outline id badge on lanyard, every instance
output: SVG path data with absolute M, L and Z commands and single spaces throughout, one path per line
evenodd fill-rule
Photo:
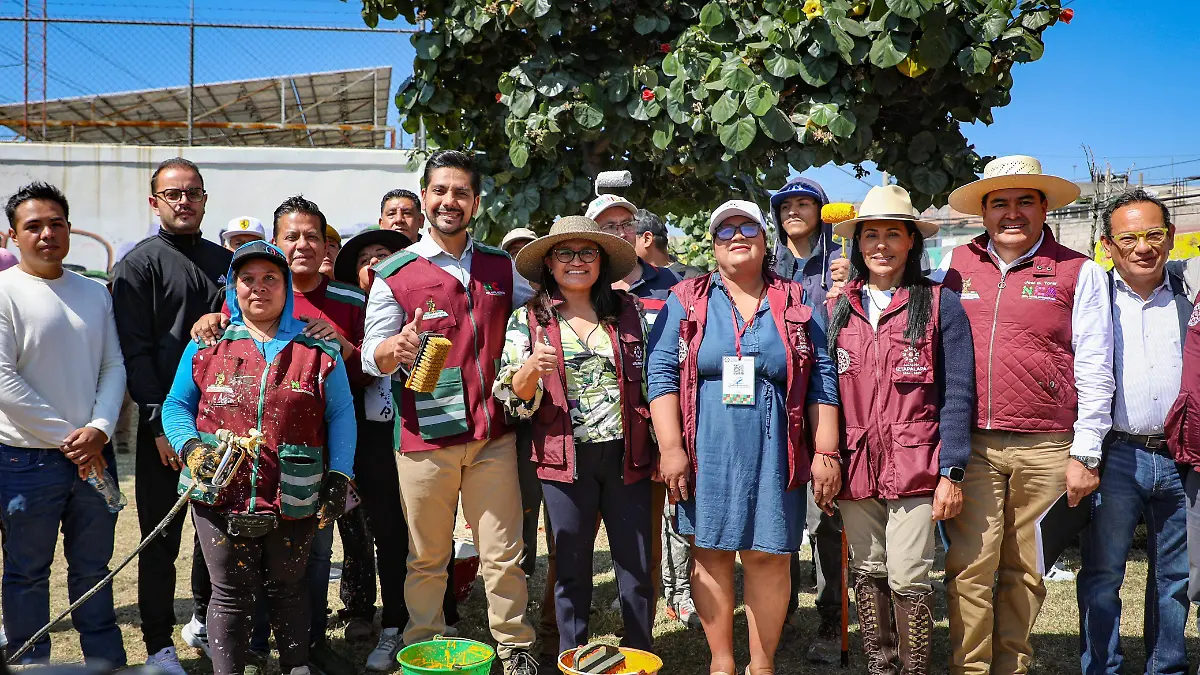
M 749 320 L 739 329 L 737 325 L 736 306 L 730 298 L 732 320 L 735 333 L 735 347 L 737 356 L 723 356 L 722 387 L 722 402 L 727 405 L 755 405 L 756 382 L 755 361 L 754 357 L 743 357 L 741 350 L 741 339 L 755 319 L 762 302 L 761 294 L 755 309 Z

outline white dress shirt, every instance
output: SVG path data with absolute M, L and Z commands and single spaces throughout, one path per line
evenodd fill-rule
M 362 348 L 362 363 L 364 372 L 377 376 L 395 375 L 396 371 L 384 372 L 377 366 L 374 356 L 375 351 L 384 340 L 400 332 L 408 320 L 406 312 L 395 299 L 385 281 L 377 277 L 373 282 L 368 295 L 365 322 L 365 335 Z M 431 236 L 424 234 L 419 241 L 405 249 L 428 260 L 455 278 L 466 288 L 470 278 L 470 267 L 473 251 L 473 239 L 468 236 L 468 243 L 461 257 L 456 258 L 441 248 Z M 513 282 L 512 305 L 515 309 L 527 303 L 535 294 L 528 281 L 518 274 L 513 261 L 512 266 Z
M 1086 260 L 1081 267 L 1076 282 L 1072 312 L 1072 347 L 1074 354 L 1074 376 L 1077 393 L 1077 414 L 1071 451 L 1072 455 L 1100 457 L 1102 441 L 1112 426 L 1111 411 L 1115 386 L 1113 371 L 1113 328 L 1107 273 L 1094 261 Z M 1007 265 L 1000 259 L 989 241 L 988 251 L 1003 274 L 1007 273 L 1012 267 L 1034 256 L 1044 241 L 1044 233 L 1032 249 Z M 950 267 L 953 250 L 946 253 L 938 269 L 929 274 L 932 280 L 941 282 Z
M 1145 300 L 1132 290 L 1117 272 L 1114 276 L 1115 287 L 1114 308 L 1114 368 L 1116 387 L 1113 411 L 1113 427 L 1118 431 L 1138 435 L 1159 435 L 1163 433 L 1166 416 L 1179 394 L 1182 370 L 1182 338 L 1174 296 L 1166 280 Z

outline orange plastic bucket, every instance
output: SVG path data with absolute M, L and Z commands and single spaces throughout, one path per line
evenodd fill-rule
M 620 646 L 619 650 L 626 658 L 626 669 L 618 675 L 655 675 L 659 673 L 664 664 L 661 658 L 649 652 Z M 558 667 L 561 672 L 570 675 L 587 675 L 573 668 L 576 649 L 571 649 L 561 653 L 558 660 Z

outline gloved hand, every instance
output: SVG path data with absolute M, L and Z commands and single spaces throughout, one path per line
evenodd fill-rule
M 184 462 L 191 472 L 193 479 L 197 480 L 210 481 L 214 477 L 223 455 L 214 447 L 205 443 L 198 439 L 194 438 L 187 441 L 182 448 L 182 454 Z
M 329 471 L 324 474 L 321 486 L 319 498 L 318 516 L 319 520 L 318 527 L 322 529 L 330 525 L 345 512 L 346 501 L 351 478 L 337 471 Z

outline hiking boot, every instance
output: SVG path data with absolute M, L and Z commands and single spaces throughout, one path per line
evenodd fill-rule
M 210 657 L 210 652 L 209 639 L 207 633 L 206 625 L 193 616 L 189 622 L 185 624 L 181 631 L 181 637 L 185 644 L 201 651 L 205 657 Z
M 188 675 L 179 662 L 175 647 L 171 646 L 163 649 L 148 657 L 145 663 L 146 666 L 151 666 L 160 670 L 167 675 Z
M 806 655 L 807 660 L 811 663 L 834 665 L 840 663 L 841 647 L 841 630 L 840 623 L 822 618 L 821 623 Z
M 372 637 L 374 630 L 372 622 L 359 617 L 350 618 L 344 630 L 344 638 L 348 641 L 364 641 L 368 640 Z
M 321 640 L 311 646 L 309 655 L 310 667 L 321 675 L 357 675 L 357 670 L 349 660 L 333 649 L 327 640 Z
M 893 622 L 892 595 L 886 578 L 873 577 L 859 572 L 855 581 L 855 594 L 858 610 L 863 647 L 868 659 L 867 670 L 868 675 L 899 675 L 899 670 L 896 665 L 897 653 L 896 647 L 897 639 Z
M 503 660 L 503 671 L 504 675 L 537 675 L 538 671 L 538 664 L 527 651 L 521 650 L 514 650 L 508 659 Z
M 933 592 L 914 594 L 894 594 L 896 626 L 898 630 L 899 646 L 898 650 L 902 675 L 926 675 L 929 671 L 929 665 L 931 654 L 931 637 L 933 622 L 931 602 Z
M 397 667 L 397 655 L 403 645 L 400 628 L 384 628 L 380 634 L 376 648 L 368 655 L 366 663 L 367 670 L 375 672 L 390 672 Z

